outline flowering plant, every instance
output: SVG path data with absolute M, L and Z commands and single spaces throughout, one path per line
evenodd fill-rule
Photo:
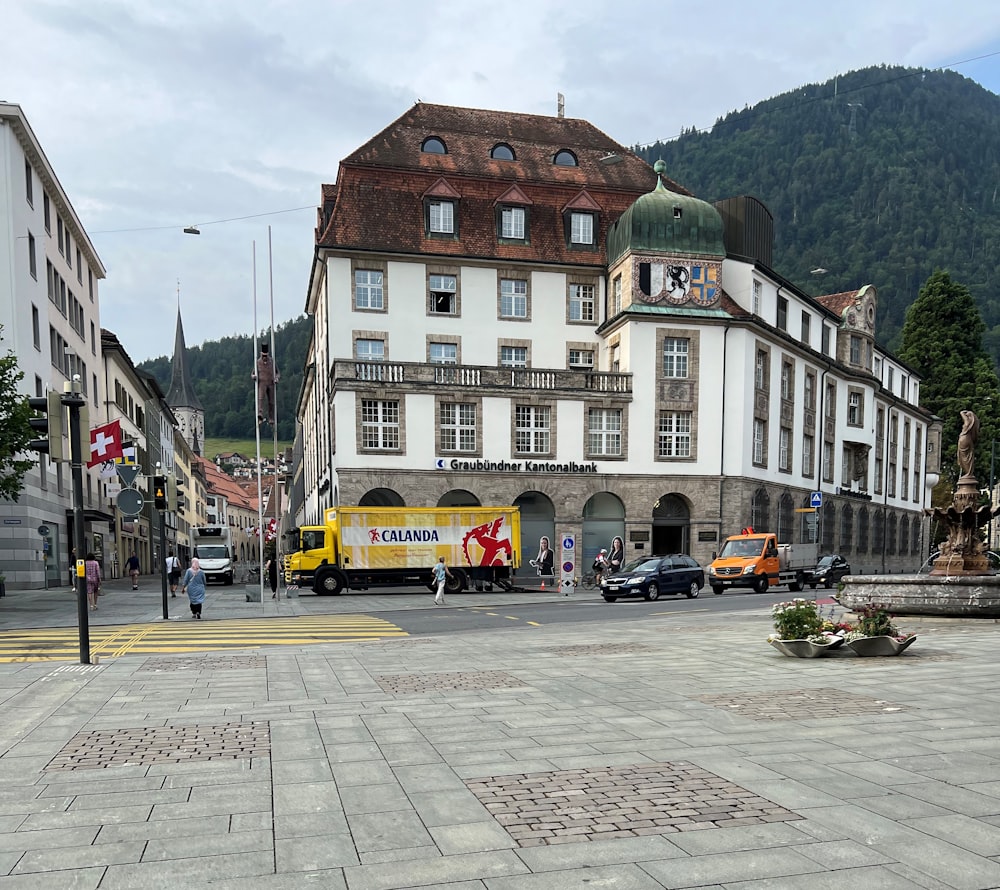
M 867 604 L 857 610 L 858 622 L 844 637 L 848 642 L 867 637 L 888 636 L 902 641 L 914 635 L 901 632 L 893 622 L 893 618 L 887 610 L 886 606 L 878 604 Z
M 824 622 L 819 613 L 816 601 L 797 598 L 790 601 L 774 604 L 772 608 L 772 616 L 776 633 L 772 638 L 785 640 L 806 639 L 823 636 Z

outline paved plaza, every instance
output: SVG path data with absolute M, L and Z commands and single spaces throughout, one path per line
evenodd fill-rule
M 291 888 L 508 890 L 876 888 L 1000 888 L 1000 696 L 995 669 L 1000 629 L 994 622 L 899 620 L 921 636 L 901 657 L 788 659 L 768 647 L 769 609 L 748 612 L 683 614 L 662 609 L 640 621 L 570 624 L 350 642 L 103 659 L 97 665 L 45 662 L 0 665 L 0 888 Z M 334 598 L 323 605 L 335 609 L 434 608 L 428 596 Z M 304 597 L 262 608 L 301 610 L 316 607 Z M 514 610 L 517 598 L 498 594 L 490 602 Z M 0 600 L 0 626 L 9 621 L 8 600 Z

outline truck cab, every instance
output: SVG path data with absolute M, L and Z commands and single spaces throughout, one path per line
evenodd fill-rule
M 708 567 L 709 582 L 714 593 L 719 594 L 725 589 L 736 587 L 749 587 L 758 592 L 767 592 L 772 574 L 776 580 L 779 573 L 779 560 L 776 536 L 772 534 L 750 532 L 744 529 L 744 533 L 727 538 L 717 556 Z
M 206 581 L 217 580 L 228 586 L 233 584 L 235 573 L 229 528 L 221 527 L 196 527 L 194 531 L 194 556 L 199 559 L 200 566 L 206 577 Z

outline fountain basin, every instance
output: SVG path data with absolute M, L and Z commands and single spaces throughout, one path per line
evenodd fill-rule
M 855 575 L 844 577 L 838 599 L 840 604 L 853 611 L 868 605 L 883 605 L 892 615 L 923 615 L 972 618 L 1000 618 L 1000 575 L 958 575 L 954 576 L 901 574 L 897 575 Z

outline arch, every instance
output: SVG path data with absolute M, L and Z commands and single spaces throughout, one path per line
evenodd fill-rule
M 881 554 L 885 545 L 885 515 L 883 509 L 875 512 L 872 523 L 872 552 L 875 556 Z
M 832 553 L 834 549 L 836 517 L 836 508 L 829 499 L 823 507 L 822 520 L 822 543 L 823 551 L 827 553 Z
M 367 491 L 359 500 L 359 506 L 366 507 L 401 507 L 406 506 L 404 500 L 398 493 L 391 489 L 385 488 L 375 488 Z
M 858 521 L 858 533 L 856 549 L 859 554 L 864 554 L 869 552 L 870 548 L 870 522 L 869 511 L 867 507 L 863 507 L 859 512 Z
M 575 153 L 567 149 L 562 149 L 557 152 L 553 158 L 553 164 L 559 166 L 574 167 L 578 166 L 578 161 Z
M 473 494 L 467 490 L 459 489 L 453 489 L 443 494 L 439 499 L 437 505 L 439 507 L 476 507 L 481 506 L 480 500 Z
M 900 555 L 908 555 L 910 548 L 910 523 L 904 516 L 899 523 L 899 551 Z
M 853 509 L 850 504 L 846 504 L 841 508 L 840 531 L 840 549 L 842 554 L 849 554 L 853 546 L 853 526 L 854 514 Z
M 651 546 L 653 554 L 664 554 L 678 552 L 687 553 L 690 549 L 690 508 L 688 502 L 677 494 L 663 494 L 654 504 L 652 512 L 653 525 Z
M 583 507 L 583 546 L 578 558 L 581 566 L 585 570 L 592 562 L 602 548 L 610 549 L 612 539 L 616 536 L 624 537 L 624 520 L 626 513 L 623 503 L 616 495 L 610 492 L 602 491 L 591 496 Z
M 491 150 L 490 156 L 494 159 L 512 161 L 516 160 L 516 156 L 512 147 L 505 143 L 497 143 Z
M 888 517 L 886 535 L 886 552 L 890 555 L 895 555 L 897 550 L 898 530 L 898 518 L 895 512 L 891 512 Z
M 917 555 L 922 550 L 921 543 L 921 518 L 918 516 L 914 516 L 911 521 L 911 555 Z
M 793 542 L 794 530 L 794 502 L 792 496 L 787 492 L 782 494 L 779 500 L 776 533 L 780 542 Z
M 538 551 L 540 538 L 548 536 L 552 550 L 557 551 L 555 537 L 555 511 L 553 503 L 547 495 L 538 491 L 525 491 L 513 500 L 513 506 L 519 507 L 521 532 L 520 549 L 522 566 L 526 566 L 529 559 L 534 559 Z
M 764 487 L 755 490 L 751 500 L 751 519 L 750 524 L 756 530 L 763 531 L 767 531 L 771 529 L 770 516 L 770 496 Z
M 429 136 L 422 141 L 421 148 L 421 152 L 440 154 L 448 154 L 447 149 L 443 140 L 436 136 Z

